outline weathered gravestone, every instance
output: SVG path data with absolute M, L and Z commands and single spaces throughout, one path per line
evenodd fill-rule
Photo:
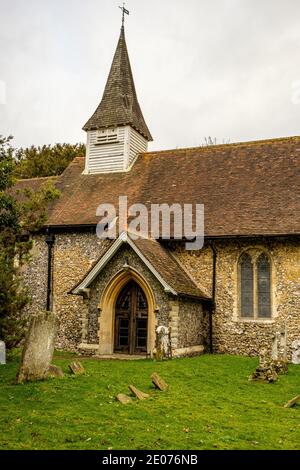
M 77 361 L 75 361 L 70 364 L 69 365 L 70 372 L 74 375 L 81 375 L 85 373 L 85 370 L 81 362 Z
M 135 395 L 138 400 L 144 400 L 148 398 L 149 398 L 150 395 L 143 392 L 138 389 L 134 386 L 133 385 L 129 385 L 129 390 Z
M 274 360 L 278 360 L 279 356 L 279 350 L 280 340 L 281 338 L 280 333 L 277 332 L 274 336 L 273 339 L 272 346 L 271 359 Z
M 20 383 L 28 381 L 34 381 L 41 380 L 46 378 L 53 357 L 55 336 L 56 332 L 56 316 L 51 312 L 41 312 L 41 313 L 33 317 L 27 335 L 22 355 L 21 364 L 17 376 L 17 382 Z
M 290 408 L 297 404 L 300 400 L 300 395 L 298 395 L 292 399 L 284 405 L 284 408 Z
M 6 347 L 4 342 L 2 341 L 0 341 L 0 364 L 4 365 L 5 363 L 6 365 Z
M 153 383 L 156 388 L 162 391 L 166 391 L 167 390 L 169 386 L 168 385 L 157 373 L 153 373 L 151 376 L 152 383 Z
M 273 338 L 271 354 L 271 359 L 275 361 L 279 360 L 285 362 L 286 362 L 287 358 L 287 330 L 286 326 L 284 326 L 278 331 L 274 334 Z
M 132 403 L 132 398 L 127 395 L 123 394 L 119 394 L 116 396 L 116 400 L 123 404 L 127 404 Z
M 64 373 L 62 369 L 59 367 L 52 364 L 48 367 L 47 377 L 56 378 L 62 378 L 64 377 Z
M 292 363 L 295 364 L 300 364 L 300 340 L 294 340 L 292 344 Z

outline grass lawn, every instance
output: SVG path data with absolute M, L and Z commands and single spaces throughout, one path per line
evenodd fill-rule
M 249 382 L 248 377 L 257 365 L 257 359 L 242 357 L 218 356 L 206 356 L 162 362 L 142 361 L 106 361 L 82 360 L 87 372 L 85 376 L 74 377 L 69 374 L 67 366 L 71 357 L 56 354 L 54 363 L 61 366 L 67 374 L 64 379 L 53 379 L 33 384 L 15 385 L 14 380 L 18 363 L 17 359 L 4 366 L 0 366 L 0 449 L 9 449 L 163 449 L 300 449 L 300 405 L 285 410 L 282 405 L 300 392 L 300 366 L 290 366 L 289 375 L 280 377 L 276 384 L 264 384 Z M 127 386 L 132 383 L 152 396 L 149 400 L 122 405 L 115 401 L 116 393 L 129 393 Z M 170 385 L 170 390 L 164 393 L 154 390 L 149 376 L 154 372 L 160 374 Z

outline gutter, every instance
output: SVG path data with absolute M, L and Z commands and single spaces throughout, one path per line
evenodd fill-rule
M 216 279 L 217 257 L 217 251 L 215 245 L 211 242 L 209 245 L 212 251 L 213 255 L 213 265 L 212 286 L 212 302 L 209 314 L 209 348 L 211 355 L 213 352 L 213 314 L 215 313 L 216 307 Z
M 52 311 L 52 272 L 53 252 L 53 248 L 55 243 L 55 235 L 51 232 L 49 228 L 47 228 L 45 242 L 47 243 L 48 247 L 48 251 L 47 284 L 47 289 L 46 304 L 46 308 L 47 312 Z
M 218 240 L 227 239 L 231 239 L 256 238 L 267 238 L 298 237 L 300 236 L 300 231 L 288 233 L 264 233 L 232 234 L 216 235 L 218 234 L 205 234 L 206 239 L 213 239 Z M 55 225 L 47 226 L 52 230 L 58 232 L 71 231 L 84 230 L 88 231 L 92 231 L 96 230 L 97 223 L 93 223 L 91 224 L 73 224 L 59 225 Z M 170 241 L 180 241 L 184 242 L 188 240 L 183 237 L 182 240 L 174 239 L 174 237 L 170 237 Z M 161 237 L 158 241 L 165 241 Z

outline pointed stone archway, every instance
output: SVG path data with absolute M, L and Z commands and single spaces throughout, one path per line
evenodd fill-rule
M 119 297 L 125 287 L 131 283 L 141 290 L 145 298 L 147 305 L 147 338 L 146 345 L 140 353 L 151 354 L 155 346 L 155 329 L 156 325 L 155 312 L 155 300 L 152 290 L 147 281 L 133 268 L 127 268 L 118 273 L 111 279 L 103 293 L 100 300 L 99 307 L 100 314 L 99 321 L 99 355 L 112 355 L 118 348 L 121 353 L 123 348 L 116 347 L 116 322 L 116 308 Z M 131 332 L 131 341 L 136 342 L 136 324 L 133 326 L 133 318 L 130 318 L 131 324 L 130 328 Z M 125 352 L 133 354 L 139 351 L 135 344 L 134 345 L 129 344 L 129 348 Z
M 114 315 L 114 353 L 124 353 L 132 355 L 147 354 L 148 323 L 148 305 L 146 297 L 142 289 L 135 281 L 131 280 L 125 286 L 119 295 L 116 304 Z

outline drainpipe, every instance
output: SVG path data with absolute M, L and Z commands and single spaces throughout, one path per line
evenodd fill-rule
M 217 251 L 214 244 L 211 241 L 210 245 L 213 255 L 213 265 L 212 286 L 212 305 L 210 309 L 209 316 L 209 348 L 211 355 L 213 352 L 213 314 L 215 313 L 216 305 L 216 278 L 217 256 Z
M 48 259 L 47 280 L 47 291 L 46 310 L 51 312 L 52 308 L 52 265 L 53 251 L 53 247 L 55 243 L 55 234 L 51 233 L 49 228 L 47 228 L 46 233 L 46 238 L 45 240 L 48 246 Z

